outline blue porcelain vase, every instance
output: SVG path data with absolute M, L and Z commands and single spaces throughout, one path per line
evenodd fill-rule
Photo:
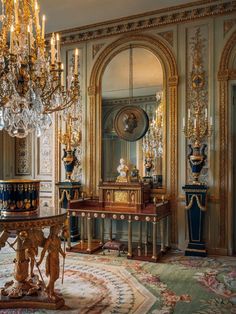
M 71 177 L 75 166 L 78 165 L 78 160 L 76 156 L 75 157 L 76 149 L 70 150 L 63 149 L 64 153 L 62 159 L 64 163 L 66 175 L 66 181 L 72 182 L 70 181 L 72 181 Z
M 194 179 L 193 184 L 200 184 L 199 179 L 200 174 L 202 169 L 205 164 L 206 158 L 207 160 L 207 155 L 205 154 L 205 150 L 207 147 L 206 143 L 201 146 L 197 144 L 192 147 L 192 145 L 191 144 L 187 145 L 189 146 L 190 151 L 188 155 L 189 162 L 192 172 L 193 177 Z

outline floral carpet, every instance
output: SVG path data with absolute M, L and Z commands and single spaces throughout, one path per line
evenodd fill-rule
M 57 313 L 80 314 L 89 313 L 93 314 L 108 313 L 162 314 L 175 313 L 184 314 L 193 313 L 198 314 L 227 313 L 236 313 L 236 258 L 224 257 L 209 257 L 205 258 L 191 257 L 185 257 L 181 254 L 171 253 L 158 263 L 152 263 L 130 260 L 125 257 L 117 257 L 116 254 L 110 253 L 104 255 L 83 255 L 69 252 L 66 259 L 64 285 L 57 281 L 56 287 L 62 294 L 66 302 L 65 308 L 57 311 L 25 309 L 5 310 L 0 310 L 0 314 L 47 313 Z M 1 250 L 0 255 L 0 286 L 11 279 L 12 265 L 10 261 L 14 259 L 14 254 L 6 254 L 7 250 Z

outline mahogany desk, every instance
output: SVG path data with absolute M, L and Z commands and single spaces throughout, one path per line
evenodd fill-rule
M 143 209 L 136 212 L 126 212 L 123 207 L 122 211 L 114 207 L 108 208 L 101 207 L 98 201 L 87 199 L 81 200 L 69 203 L 68 214 L 71 216 L 79 216 L 81 219 L 81 242 L 73 247 L 69 241 L 68 246 L 68 251 L 84 253 L 92 253 L 102 247 L 104 243 L 104 221 L 108 218 L 111 222 L 115 220 L 128 221 L 128 253 L 127 257 L 131 258 L 156 262 L 159 257 L 170 247 L 170 218 L 171 214 L 169 201 L 165 201 L 161 203 L 153 204 L 149 204 Z M 95 242 L 92 240 L 92 220 L 100 218 L 100 240 Z M 133 251 L 132 232 L 132 226 L 134 222 L 139 222 L 139 237 L 137 249 Z M 148 239 L 147 235 L 148 229 L 148 224 L 152 224 L 152 247 L 150 252 L 148 248 Z M 157 244 L 157 233 L 159 227 L 160 229 L 160 248 Z M 144 244 L 143 241 L 142 224 L 145 223 L 144 230 Z M 87 229 L 85 233 L 85 222 L 87 225 Z M 112 232 L 111 230 L 110 239 L 112 239 Z

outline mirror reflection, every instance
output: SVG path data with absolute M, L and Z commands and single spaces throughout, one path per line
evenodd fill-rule
M 154 54 L 147 49 L 129 46 L 129 48 L 117 54 L 110 62 L 107 66 L 102 79 L 102 181 L 116 181 L 119 174 L 117 168 L 120 163 L 120 159 L 123 159 L 129 170 L 130 175 L 138 172 L 140 177 L 147 180 L 151 179 L 154 188 L 163 187 L 164 176 L 163 156 L 165 151 L 163 144 L 165 141 L 164 137 L 163 114 L 165 109 L 164 105 L 163 88 L 163 70 L 160 62 Z

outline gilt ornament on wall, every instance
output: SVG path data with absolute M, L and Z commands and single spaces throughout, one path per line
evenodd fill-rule
M 28 136 L 24 138 L 16 138 L 15 141 L 15 175 L 18 176 L 22 176 L 31 175 L 32 161 L 32 138 L 30 134 L 29 136 Z
M 190 59 L 188 66 L 190 70 L 188 73 L 188 83 L 187 98 L 188 112 L 187 125 L 185 125 L 185 117 L 183 120 L 183 130 L 189 141 L 189 152 L 188 156 L 189 164 L 188 179 L 195 184 L 199 184 L 200 183 L 199 179 L 200 173 L 203 169 L 203 175 L 201 179 L 205 183 L 207 183 L 208 177 L 206 161 L 207 161 L 207 156 L 205 151 L 207 147 L 207 138 L 212 134 L 212 118 L 210 118 L 210 123 L 208 123 L 208 94 L 207 55 L 206 43 L 207 39 L 207 27 L 202 27 L 194 28 L 191 36 L 189 42 L 189 56 L 188 60 Z

